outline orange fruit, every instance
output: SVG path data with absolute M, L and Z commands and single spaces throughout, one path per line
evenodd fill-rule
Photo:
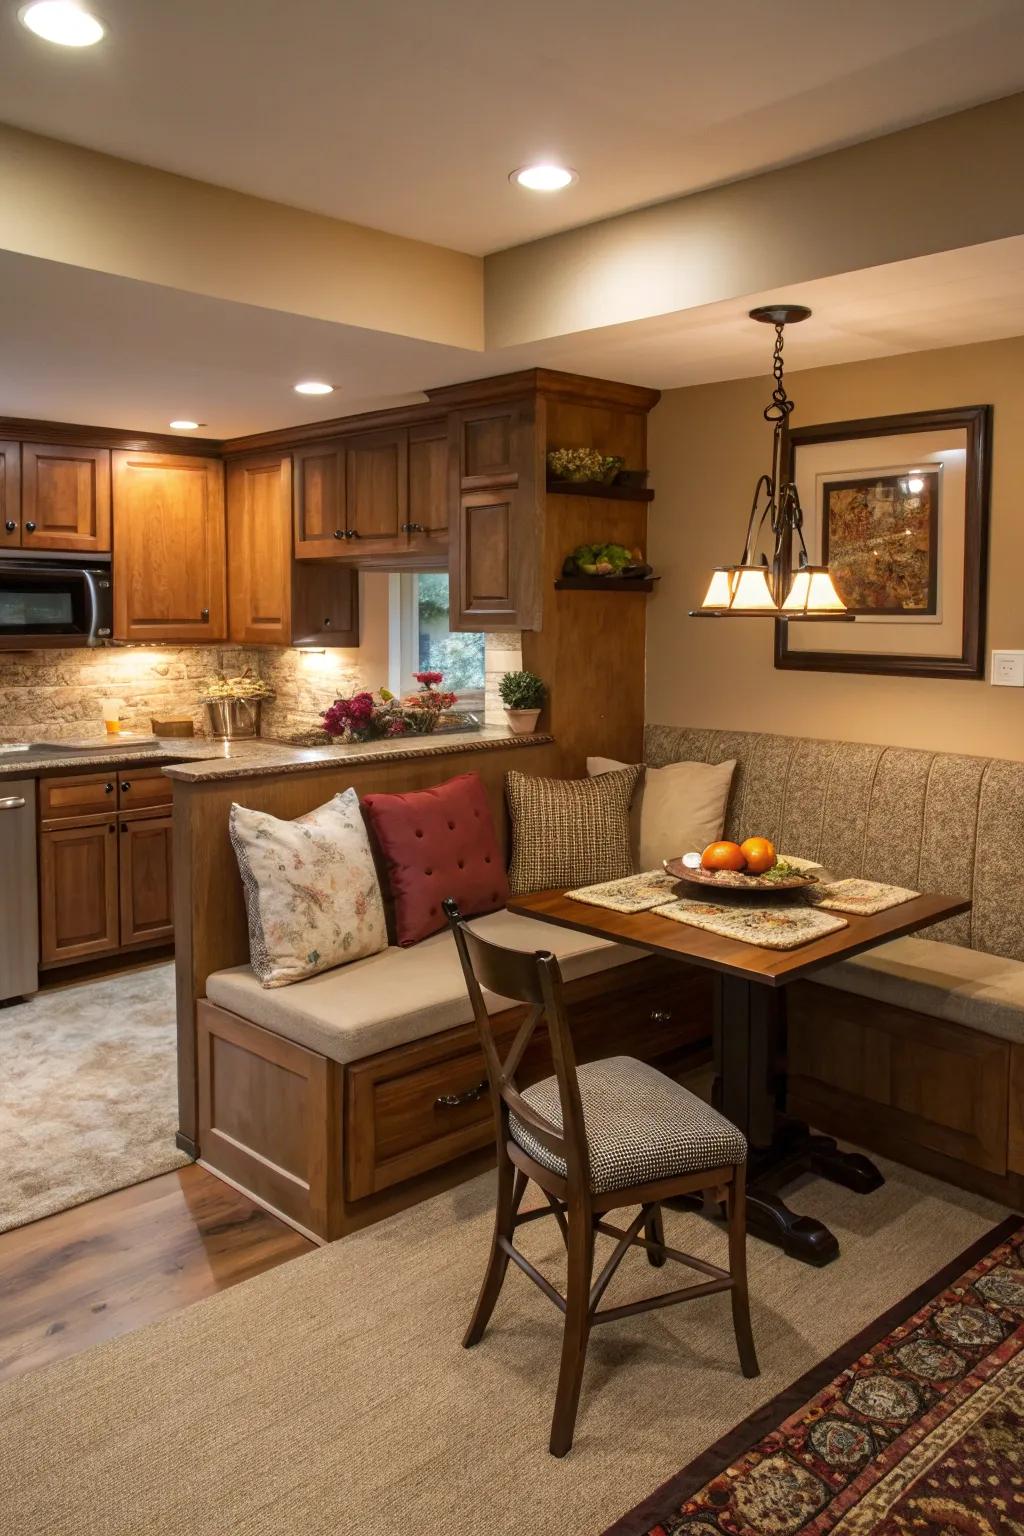
M 766 838 L 754 836 L 747 839 L 739 846 L 746 860 L 748 873 L 761 874 L 773 868 L 777 862 L 776 849 L 772 842 Z
M 701 862 L 703 868 L 710 871 L 723 870 L 742 871 L 746 864 L 746 859 L 739 845 L 729 841 L 719 841 L 709 845 L 703 852 Z

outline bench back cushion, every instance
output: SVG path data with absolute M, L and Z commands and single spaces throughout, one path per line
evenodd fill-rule
M 683 760 L 715 763 L 736 760 L 724 835 L 736 841 L 755 834 L 770 837 L 782 851 L 817 860 L 837 875 L 867 878 L 972 899 L 972 911 L 928 928 L 926 936 L 1024 961 L 1024 862 L 1019 851 L 1024 828 L 1024 762 L 763 733 L 649 725 L 645 734 L 645 759 L 652 767 Z

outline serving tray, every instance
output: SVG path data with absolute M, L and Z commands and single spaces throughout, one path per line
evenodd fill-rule
M 685 865 L 680 857 L 664 861 L 664 868 L 672 877 L 717 893 L 771 895 L 786 893 L 818 884 L 819 876 L 810 873 L 798 874 L 787 878 L 770 880 L 760 875 L 751 875 L 736 871 L 707 871 L 702 868 L 692 869 Z

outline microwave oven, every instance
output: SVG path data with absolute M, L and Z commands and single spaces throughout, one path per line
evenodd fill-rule
M 112 591 L 110 566 L 73 560 L 34 561 L 0 557 L 0 649 L 33 649 L 39 647 L 68 647 L 97 646 L 109 641 L 112 634 Z

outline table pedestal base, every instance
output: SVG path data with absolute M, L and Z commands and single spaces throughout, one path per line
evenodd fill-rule
M 785 1116 L 785 991 L 722 974 L 716 977 L 714 1105 L 745 1133 L 749 1147 L 747 1194 L 748 1231 L 780 1247 L 790 1256 L 819 1267 L 839 1256 L 839 1244 L 833 1233 L 819 1220 L 792 1212 L 778 1191 L 801 1174 L 812 1172 L 859 1193 L 870 1193 L 885 1182 L 879 1170 L 864 1155 L 842 1152 L 832 1138 L 811 1133 L 807 1125 Z

